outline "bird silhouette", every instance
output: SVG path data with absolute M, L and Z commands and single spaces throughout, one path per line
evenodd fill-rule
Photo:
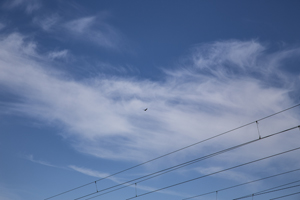
M 147 111 L 148 108 L 145 108 L 144 111 Z

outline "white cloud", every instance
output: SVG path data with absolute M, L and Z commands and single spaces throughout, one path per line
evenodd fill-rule
M 59 37 L 63 36 L 64 37 L 75 40 L 77 42 L 93 44 L 105 48 L 117 50 L 122 49 L 125 43 L 124 37 L 122 35 L 118 30 L 111 25 L 106 22 L 107 13 L 103 13 L 98 15 L 85 17 L 69 20 L 69 21 L 62 18 L 58 13 L 54 13 L 54 14 L 35 17 L 32 22 L 40 27 L 45 31 L 54 33 L 59 34 Z
M 91 176 L 98 178 L 103 178 L 108 176 L 110 174 L 104 173 L 98 172 L 98 171 L 85 168 L 81 167 L 73 166 L 75 165 L 71 165 L 68 167 L 78 172 L 82 173 L 86 175 Z
M 69 51 L 67 50 L 63 50 L 59 51 L 53 51 L 49 53 L 48 52 L 48 57 L 53 60 L 54 59 L 63 59 L 67 57 L 69 53 Z
M 33 155 L 29 155 L 25 156 L 25 158 L 26 159 L 32 162 L 46 166 L 51 167 L 60 168 L 65 169 L 62 167 L 56 166 L 52 164 L 49 164 L 51 163 L 45 161 L 39 160 L 34 159 Z
M 95 177 L 100 179 L 108 176 L 109 174 L 98 172 L 100 171 L 93 170 L 86 168 L 72 165 L 68 167 L 78 172 L 86 175 Z M 136 186 L 132 183 L 128 183 L 127 186 L 130 187 L 135 188 L 135 187 L 140 190 L 147 191 L 153 191 L 157 189 L 157 188 L 150 187 L 148 186 L 144 186 L 140 184 L 137 184 Z M 171 195 L 182 196 L 186 196 L 188 195 L 184 194 L 169 190 L 170 191 L 160 191 L 160 193 L 171 194 Z M 109 177 L 108 179 L 113 181 L 117 184 L 121 184 L 127 181 L 123 181 L 116 179 L 118 178 L 113 177 Z M 114 188 L 117 189 L 118 187 Z M 96 194 L 95 196 L 97 196 Z
M 25 8 L 26 13 L 30 14 L 34 11 L 39 9 L 41 6 L 41 1 L 39 0 L 9 0 L 11 1 L 6 1 L 6 4 L 5 2 L 4 7 L 8 8 L 23 7 Z
M 1 31 L 4 27 L 5 29 L 5 24 L 4 24 L 0 22 L 0 29 Z
M 25 56 L 37 56 L 36 52 L 36 45 L 34 42 L 30 42 L 24 43 L 25 37 L 17 33 L 13 33 L 7 36 L 3 36 L 0 38 L 1 40 L 2 47 L 0 50 L 3 54 L 3 58 L 6 55 L 10 57 L 11 58 L 14 56 L 20 57 L 18 56 L 20 55 L 14 54 L 14 52 L 16 53 L 18 52 Z
M 54 14 L 44 17 L 39 17 L 41 16 L 34 18 L 33 22 L 40 26 L 44 31 L 48 31 L 52 30 L 52 29 L 60 20 L 60 16 L 58 14 Z
M 90 16 L 92 17 L 86 17 L 71 21 L 66 24 L 66 27 L 72 31 L 76 33 L 81 34 L 85 33 L 95 22 L 96 18 L 95 16 Z
M 243 182 L 245 182 L 256 179 L 252 176 L 246 173 L 241 172 L 237 171 L 229 170 L 215 175 L 213 176 L 218 176 L 224 179 L 233 180 L 240 183 Z M 222 167 L 216 166 L 218 167 L 208 167 L 210 168 L 197 167 L 196 169 L 200 174 L 205 175 L 217 172 L 225 169 Z
M 88 42 L 96 44 L 100 46 L 108 48 L 113 49 L 120 47 L 121 41 L 121 35 L 115 28 L 108 24 L 104 21 L 103 17 L 91 16 L 87 17 L 83 17 L 75 20 L 72 20 L 64 24 L 65 29 L 68 30 L 68 35 L 72 35 L 77 39 Z
M 284 71 L 277 67 L 283 64 L 279 57 L 285 57 L 299 54 L 299 49 L 277 52 L 273 54 L 268 54 L 264 52 L 265 47 L 256 41 L 243 42 L 239 41 L 220 42 L 206 46 L 213 50 L 200 48 L 196 50 L 186 66 L 173 71 L 167 71 L 166 80 L 159 82 L 118 77 L 98 77 L 80 82 L 67 78 L 65 74 L 53 70 L 51 64 L 35 59 L 34 43 L 25 43 L 23 37 L 17 34 L 13 34 L 0 40 L 0 84 L 2 88 L 6 88 L 17 95 L 22 99 L 21 103 L 14 103 L 11 109 L 16 112 L 22 113 L 47 122 L 57 122 L 64 127 L 63 137 L 70 138 L 75 149 L 81 152 L 108 159 L 117 159 L 141 161 L 198 141 L 275 112 L 294 104 L 288 93 L 297 91 L 295 82 L 299 81 L 296 75 L 287 76 Z M 247 139 L 257 137 L 256 128 L 253 124 L 253 129 L 234 136 L 223 138 L 218 143 L 211 146 L 202 145 L 198 152 L 206 152 L 210 149 L 223 147 L 238 143 Z M 262 134 L 287 127 L 298 125 L 298 113 L 288 113 L 276 118 L 272 121 L 272 126 L 266 126 Z M 275 139 L 260 148 L 264 154 L 270 153 L 275 145 L 277 149 L 283 149 L 287 146 L 279 139 Z M 80 25 L 74 31 L 79 32 L 94 22 L 94 18 L 88 18 L 73 23 Z M 235 156 L 252 157 L 256 156 L 250 151 L 240 151 Z M 275 77 L 280 86 L 274 86 L 270 83 Z M 289 142 L 296 145 L 294 138 L 290 136 Z M 145 113 L 142 109 L 146 107 L 150 108 Z M 259 126 L 264 127 L 263 122 Z

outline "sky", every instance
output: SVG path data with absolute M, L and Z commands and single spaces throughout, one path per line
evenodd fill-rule
M 232 199 L 254 194 L 253 199 L 271 199 L 299 192 L 300 174 L 299 146 L 300 136 L 300 105 L 300 76 L 300 2 L 295 0 L 283 1 L 243 1 L 231 0 L 225 1 L 167 0 L 140 1 L 102 0 L 98 1 L 60 0 L 1 0 L 0 5 L 0 200 L 85 199 L 99 199 L 124 200 L 129 198 L 146 200 L 154 199 L 179 200 L 209 192 L 213 193 L 193 199 Z M 241 144 L 251 141 L 251 143 L 143 181 L 134 181 L 122 189 L 112 191 L 107 188 Z M 274 177 L 226 190 L 220 189 L 268 177 Z M 259 195 L 258 192 L 275 187 L 281 190 Z M 300 193 L 284 198 L 290 200 L 299 200 Z M 184 149 L 152 161 L 148 161 L 182 148 Z M 115 175 L 111 175 L 134 166 L 138 166 Z M 111 191 L 104 195 L 100 190 Z

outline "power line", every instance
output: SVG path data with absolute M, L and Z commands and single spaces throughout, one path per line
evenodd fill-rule
M 291 186 L 287 187 L 274 190 L 267 191 L 256 194 L 252 195 L 254 196 L 257 196 L 270 193 L 279 191 L 293 188 L 298 187 L 300 187 L 300 185 L 293 185 L 295 186 Z
M 205 158 L 206 159 L 213 157 L 220 154 L 225 153 L 227 152 L 241 147 L 255 142 L 260 141 L 263 139 L 265 139 L 282 133 L 295 129 L 299 127 L 300 129 L 300 126 L 296 126 L 276 133 L 268 135 L 264 137 L 259 137 L 261 138 L 257 139 L 244 143 L 241 144 L 233 147 L 227 148 L 229 149 L 222 150 L 218 152 L 211 154 L 212 156 Z M 178 169 L 197 162 L 204 160 L 204 159 L 198 160 L 194 159 L 197 161 L 194 161 L 185 165 L 179 167 L 166 172 L 164 172 L 160 174 L 154 176 L 137 182 L 138 183 L 142 182 L 154 177 L 159 176 L 164 174 Z
M 274 192 L 283 190 L 288 189 L 295 187 L 299 187 L 300 185 L 297 185 L 284 188 L 281 188 L 280 187 L 284 186 L 298 182 L 300 182 L 298 181 L 300 180 L 289 183 L 274 187 L 258 192 L 248 195 L 243 196 L 238 198 L 233 199 L 233 200 L 237 200 L 246 198 L 254 196 L 257 196 L 265 194 Z M 278 188 L 279 188 L 281 189 L 275 189 Z
M 275 133 L 262 137 L 259 139 L 257 139 L 240 144 L 223 150 L 194 159 L 177 165 L 149 174 L 135 179 L 109 187 L 96 192 L 91 193 L 80 197 L 76 198 L 76 200 L 83 198 L 108 190 L 123 185 L 128 184 L 130 185 L 127 185 L 111 191 L 110 192 L 128 187 L 137 183 L 139 183 L 162 175 L 178 169 L 204 160 L 227 152 L 241 147 L 270 137 L 289 131 L 297 128 L 300 127 L 300 126 L 296 126 L 291 128 Z M 141 180 L 137 182 L 130 184 L 132 182 L 137 180 Z M 94 198 L 98 196 L 102 196 L 103 194 L 102 194 L 95 196 L 91 198 Z M 105 194 L 110 193 L 106 192 Z M 144 179 L 142 180 L 139 179 Z
M 267 159 L 273 157 L 287 153 L 300 149 L 300 147 L 299 147 L 286 151 L 262 158 L 245 163 L 239 165 L 215 172 L 198 177 L 181 182 L 171 185 L 161 188 L 148 192 L 141 194 L 135 197 L 132 197 L 125 200 L 128 200 L 133 199 L 138 197 L 146 195 L 163 190 L 169 188 L 183 184 L 200 179 L 206 177 L 216 174 L 233 169 L 250 164 Z
M 282 196 L 270 199 L 271 200 L 279 199 L 282 198 L 294 195 L 299 194 L 300 194 L 300 192 L 295 192 L 297 193 L 294 193 Z
M 235 128 L 230 130 L 216 135 L 200 141 L 187 146 L 181 148 L 162 155 L 157 157 L 141 163 L 125 169 L 112 174 L 94 181 L 82 185 L 66 191 L 60 193 L 44 199 L 45 200 L 46 200 L 62 195 L 81 188 L 95 183 L 95 181 L 97 182 L 108 178 L 124 172 L 135 168 L 146 164 L 150 162 L 154 161 L 167 156 L 183 150 L 199 144 L 210 140 L 221 136 L 233 131 L 234 131 L 258 122 L 281 113 L 294 108 L 300 106 L 300 102 L 299 104 L 295 105 L 280 111 L 267 116 L 254 121 Z
M 243 183 L 228 187 L 217 190 L 216 190 L 209 192 L 208 192 L 194 196 L 182 199 L 182 200 L 186 200 L 202 196 L 210 194 L 217 192 L 218 192 L 230 189 L 244 185 L 252 183 L 263 180 L 271 178 L 282 175 L 290 173 L 297 171 L 299 171 L 300 169 L 299 167 L 298 169 L 292 170 L 285 172 L 281 173 L 266 177 L 250 181 Z
M 298 181 L 295 181 L 284 184 L 274 187 L 263 190 L 259 192 L 254 193 L 257 194 L 264 194 L 272 191 L 273 192 L 278 191 L 284 189 L 281 187 L 285 186 L 300 182 L 300 180 L 296 180 Z M 288 188 L 296 187 L 300 186 L 300 185 L 293 185 L 295 186 L 291 186 Z M 275 189 L 278 188 L 280 189 Z
M 224 190 L 230 189 L 236 187 L 247 184 L 265 179 L 274 177 L 285 174 L 300 170 L 300 167 L 299 169 L 293 170 L 286 172 L 282 173 L 267 177 L 260 179 L 259 179 L 245 183 L 233 186 L 226 188 L 221 189 L 216 191 L 209 192 L 201 195 L 199 195 L 192 197 L 191 198 L 200 197 L 198 196 L 203 196 L 209 194 L 210 194 Z M 97 197 L 102 196 L 109 193 L 125 188 L 129 186 L 133 185 L 132 183 L 131 185 L 120 187 L 122 188 L 119 188 L 103 193 L 99 195 L 94 196 L 86 199 L 87 200 L 92 199 Z M 76 200 L 80 199 L 78 198 L 76 199 L 74 200 Z M 187 198 L 185 199 L 191 199 L 189 198 Z M 96 194 L 95 192 L 94 194 Z

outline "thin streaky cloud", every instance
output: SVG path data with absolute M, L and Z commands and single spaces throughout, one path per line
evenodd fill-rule
M 40 27 L 45 31 L 51 31 L 56 28 L 58 28 L 61 17 L 57 14 L 56 13 L 43 17 L 36 17 L 33 19 L 33 23 L 38 25 Z
M 105 22 L 105 18 L 104 20 L 103 17 L 95 16 L 87 16 L 89 17 L 84 17 L 73 20 L 66 22 L 63 26 L 69 35 L 71 35 L 77 39 L 79 39 L 86 42 L 93 43 L 100 46 L 111 49 L 117 49 L 121 47 L 122 45 L 122 37 L 120 32 L 118 31 L 112 26 Z
M 289 174 L 242 187 L 243 183 L 296 169 L 300 166 L 299 152 L 293 152 L 258 162 L 253 161 L 299 147 L 300 136 L 298 127 L 300 123 L 300 54 L 298 8 L 300 4 L 295 1 L 287 3 L 274 2 L 271 7 L 268 2 L 221 2 L 222 12 L 212 2 L 195 1 L 191 3 L 183 2 L 149 1 L 145 3 L 138 1 L 117 1 L 1 0 L 0 5 L 0 183 L 0 200 L 14 200 L 75 199 L 91 193 L 105 194 L 94 199 L 108 198 L 112 200 L 135 197 L 144 198 L 180 199 L 233 185 L 242 185 L 226 193 L 212 193 L 207 199 L 223 198 L 233 199 L 237 196 L 285 181 L 289 182 L 298 175 Z M 270 24 L 261 27 L 255 20 Z M 196 177 L 206 177 L 200 180 L 190 181 Z M 124 186 L 123 190 L 111 191 Z M 234 166 L 242 166 L 227 171 Z M 124 185 L 129 180 L 132 185 Z
M 37 0 L 12 0 L 10 1 L 6 1 L 4 4 L 4 8 L 11 9 L 18 7 L 22 7 L 24 8 L 26 13 L 29 14 L 30 14 L 37 10 L 41 8 L 42 4 L 41 5 L 41 1 Z
M 216 176 L 220 177 L 223 179 L 233 180 L 237 182 L 244 182 L 258 178 L 252 176 L 247 173 L 236 171 L 228 171 L 215 175 Z M 198 167 L 193 170 L 195 170 L 199 173 L 203 175 L 210 174 L 215 172 L 220 171 L 224 169 L 224 167 L 217 166 L 215 167 L 212 166 L 207 168 L 202 167 Z
M 85 32 L 89 29 L 90 29 L 93 24 L 95 23 L 96 18 L 95 16 L 91 16 L 89 17 L 84 17 L 79 19 L 73 20 L 67 23 L 66 22 L 66 27 L 75 33 L 80 34 L 84 33 Z
M 87 168 L 70 165 L 69 168 L 73 169 L 73 170 L 83 174 L 97 178 L 103 178 L 109 175 L 110 174 L 102 173 L 96 170 L 92 170 Z M 127 184 L 123 184 L 125 185 L 123 186 L 128 185 L 128 187 L 136 188 L 145 191 L 152 191 L 158 189 L 156 188 L 147 186 L 140 184 L 135 185 L 131 183 Z M 186 196 L 186 194 L 184 194 L 169 190 L 165 190 L 167 191 L 160 191 L 160 193 L 175 195 L 180 196 Z M 109 177 L 108 179 L 118 184 L 121 184 L 125 181 L 118 180 L 117 178 L 113 177 Z
M 0 30 L 4 29 L 6 25 L 0 22 Z
M 35 163 L 46 166 L 51 167 L 63 169 L 67 169 L 67 168 L 54 165 L 48 162 L 42 160 L 38 160 L 33 157 L 33 155 L 28 155 L 24 157 L 26 159 L 34 163 Z
M 37 55 L 34 48 L 30 48 L 23 40 L 21 35 L 15 34 L 2 39 L 1 43 L 0 66 L 0 84 L 8 88 L 24 100 L 14 107 L 14 112 L 22 113 L 49 122 L 58 122 L 63 125 L 63 134 L 77 151 L 105 159 L 141 161 L 186 145 L 218 133 L 223 132 L 239 125 L 276 112 L 294 104 L 289 94 L 296 91 L 295 84 L 287 84 L 284 72 L 274 68 L 270 74 L 252 74 L 253 67 L 257 69 L 263 66 L 272 67 L 270 63 L 280 61 L 273 55 L 266 55 L 261 49 L 266 48 L 256 41 L 245 42 L 239 41 L 219 43 L 208 47 L 216 49 L 204 57 L 200 51 L 196 51 L 198 60 L 194 61 L 195 55 L 191 55 L 191 65 L 187 67 L 180 67 L 176 70 L 167 73 L 164 81 L 160 82 L 130 78 L 112 77 L 95 77 L 89 80 L 77 81 L 72 79 L 63 73 L 53 70 L 50 63 L 44 63 L 27 55 Z M 279 129 L 283 126 L 293 126 L 298 122 L 296 114 L 276 119 L 270 130 Z M 258 134 L 249 132 L 248 136 L 241 135 L 229 140 L 225 140 L 220 145 L 230 145 Z M 276 80 L 283 83 L 278 88 L 267 84 L 270 78 L 277 77 L 278 72 L 283 78 Z M 276 54 L 284 54 L 297 55 L 298 49 L 283 51 Z M 284 145 L 278 140 L 263 147 L 268 152 L 272 145 Z M 297 75 L 289 77 L 289 82 L 298 82 Z M 226 66 L 223 71 L 217 71 L 222 65 Z M 150 107 L 147 112 L 142 111 L 145 107 Z M 252 156 L 250 152 L 243 152 L 247 155 Z M 241 57 L 240 51 L 245 52 Z M 255 59 L 254 63 L 248 60 Z M 216 58 L 214 63 L 211 58 Z M 213 125 L 218 121 L 218 126 Z M 237 73 L 230 71 L 235 69 Z M 291 137 L 291 143 L 295 143 Z M 204 62 L 206 67 L 201 66 Z M 202 150 L 205 151 L 205 145 Z
M 63 50 L 59 51 L 53 51 L 48 53 L 48 57 L 51 59 L 64 59 L 68 57 L 69 53 L 69 51 L 67 50 Z
M 82 167 L 74 166 L 75 165 L 72 165 L 68 166 L 68 167 L 73 170 L 81 173 L 86 175 L 98 178 L 103 178 L 108 176 L 110 175 L 106 173 L 102 173 L 98 171 Z M 114 180 L 116 183 L 115 179 L 111 179 L 109 180 Z

